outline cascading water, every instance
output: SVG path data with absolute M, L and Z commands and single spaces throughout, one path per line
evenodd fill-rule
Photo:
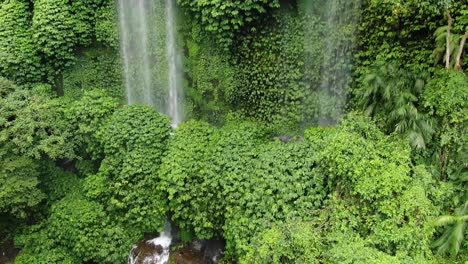
M 173 128 L 183 120 L 183 114 L 182 65 L 176 39 L 175 0 L 118 0 L 118 6 L 121 52 L 123 60 L 124 76 L 127 104 L 141 103 L 146 104 L 171 117 Z
M 183 119 L 181 60 L 178 50 L 176 38 L 175 0 L 118 0 L 118 7 L 121 48 L 121 54 L 123 58 L 123 66 L 126 95 L 128 104 L 141 103 L 146 104 L 171 117 L 173 128 L 177 126 Z M 169 256 L 169 249 L 172 240 L 169 221 L 165 226 L 165 231 L 161 233 L 159 237 L 148 241 L 143 241 L 138 245 L 133 246 L 128 260 L 128 264 L 162 264 L 167 263 Z
M 306 82 L 309 82 L 310 91 L 309 96 L 314 98 L 308 100 L 309 103 L 314 102 L 317 112 L 317 122 L 321 125 L 331 125 L 336 123 L 340 120 L 346 100 L 348 88 L 351 78 L 351 74 L 353 59 L 353 55 L 356 39 L 356 26 L 360 16 L 361 4 L 361 0 L 328 0 L 306 1 L 303 7 L 305 11 L 306 19 L 305 36 L 306 64 Z
M 153 102 L 151 69 L 149 60 L 148 39 L 148 17 L 151 17 L 151 9 L 148 1 L 142 0 L 118 0 L 121 52 L 123 59 L 125 84 L 127 100 L 127 104 L 140 103 L 144 103 L 154 106 Z
M 178 67 L 181 63 L 179 58 L 177 52 L 176 40 L 174 27 L 175 23 L 174 14 L 174 4 L 173 0 L 166 0 L 166 45 L 167 55 L 169 66 L 169 86 L 168 109 L 168 115 L 172 117 L 172 126 L 175 127 L 182 121 L 182 110 L 180 105 L 182 90 L 180 89 L 181 87 L 180 75 L 178 73 Z
M 142 241 L 138 246 L 136 245 L 133 246 L 130 252 L 127 264 L 165 264 L 168 262 L 170 253 L 170 246 L 172 241 L 171 230 L 171 224 L 167 221 L 165 225 L 165 230 L 157 238 L 150 240 L 146 241 Z

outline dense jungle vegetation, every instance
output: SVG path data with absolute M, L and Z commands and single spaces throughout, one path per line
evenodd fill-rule
M 353 31 L 345 18 L 341 28 L 328 28 L 318 15 L 306 11 L 311 5 L 323 8 L 325 0 L 176 0 L 179 8 L 178 40 L 183 52 L 187 121 L 172 130 L 169 118 L 144 105 L 125 105 L 115 0 L 0 0 L 0 245 L 3 252 L 13 251 L 10 258 L 0 255 L 0 262 L 24 264 L 35 263 L 125 263 L 131 245 L 149 233 L 160 232 L 168 215 L 180 231 L 184 241 L 220 237 L 226 240 L 224 263 L 464 263 L 468 260 L 467 222 L 468 218 L 467 126 L 468 116 L 468 0 L 337 0 L 341 13 L 357 18 Z M 341 61 L 324 55 L 323 48 L 307 40 L 331 35 L 335 42 L 353 40 L 352 60 Z M 334 92 L 334 96 L 323 96 L 320 91 L 320 75 L 335 83 L 337 78 L 326 70 L 335 68 L 345 69 L 352 73 L 346 89 Z M 323 110 L 317 106 L 327 100 L 333 106 L 335 95 L 346 99 L 340 113 L 333 107 Z M 320 115 L 339 121 L 330 126 L 321 126 Z M 349 5 L 359 5 L 359 13 L 352 13 Z

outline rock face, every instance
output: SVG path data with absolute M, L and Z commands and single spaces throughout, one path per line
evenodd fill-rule
M 209 263 L 203 256 L 200 252 L 189 246 L 184 247 L 176 250 L 172 252 L 171 252 L 169 264 L 207 264 Z
M 148 243 L 148 241 L 140 241 L 137 246 L 133 249 L 131 253 L 131 257 L 128 263 L 131 264 L 154 264 L 158 263 L 159 257 L 163 254 L 164 250 L 162 246 L 151 243 Z
M 223 256 L 225 243 L 220 240 L 198 240 L 196 239 L 190 243 L 176 249 L 172 251 L 170 257 L 169 264 L 216 264 L 220 259 Z
M 133 252 L 133 254 L 136 260 L 136 264 L 142 264 L 144 259 L 148 257 L 150 257 L 156 254 L 159 255 L 163 252 L 163 250 L 162 246 L 148 243 L 145 241 L 140 241 L 140 242 Z

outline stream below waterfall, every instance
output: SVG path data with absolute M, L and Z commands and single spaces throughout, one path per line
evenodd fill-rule
M 212 264 L 216 264 L 224 254 L 225 241 L 219 239 L 203 240 L 194 239 L 191 243 L 184 243 L 180 240 L 178 232 L 176 230 L 172 230 L 170 222 L 166 222 L 164 231 L 159 234 L 156 238 L 149 240 L 142 240 L 137 244 L 132 246 L 127 263 L 128 264 Z

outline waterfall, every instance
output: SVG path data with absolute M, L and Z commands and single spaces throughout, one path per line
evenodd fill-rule
M 118 11 L 120 38 L 121 53 L 123 64 L 123 72 L 127 103 L 132 104 L 139 103 L 146 104 L 171 117 L 173 128 L 183 120 L 183 114 L 182 65 L 177 44 L 176 31 L 175 0 L 118 0 Z
M 172 241 L 171 230 L 171 226 L 168 220 L 165 225 L 164 230 L 157 238 L 150 240 L 146 241 L 142 241 L 138 246 L 136 245 L 133 246 L 130 252 L 127 264 L 164 264 L 168 263 L 170 252 L 170 246 Z
M 183 110 L 182 69 L 176 35 L 176 19 L 175 0 L 118 0 L 118 12 L 121 53 L 123 64 L 123 71 L 127 103 L 132 104 L 139 103 L 146 104 L 171 117 L 174 128 L 183 120 Z M 169 221 L 165 226 L 165 231 L 153 240 L 143 241 L 138 245 L 133 246 L 128 259 L 129 264 L 147 263 L 162 264 L 167 263 L 169 256 L 169 248 L 172 240 Z
M 305 54 L 306 75 L 305 79 L 309 86 L 308 96 L 312 97 L 306 101 L 316 108 L 316 122 L 321 125 L 331 125 L 337 123 L 341 118 L 345 105 L 350 83 L 356 39 L 356 33 L 361 7 L 360 0 L 327 0 L 309 1 L 305 0 L 303 8 L 306 17 L 305 32 Z
M 166 39 L 166 45 L 167 55 L 169 66 L 169 91 L 168 110 L 167 108 L 168 115 L 172 117 L 172 126 L 175 127 L 181 122 L 181 109 L 179 103 L 181 96 L 182 91 L 181 86 L 180 76 L 178 73 L 178 67 L 180 70 L 180 60 L 177 55 L 177 50 L 175 32 L 174 27 L 175 23 L 174 14 L 174 0 L 166 0 L 166 30 L 167 34 Z

